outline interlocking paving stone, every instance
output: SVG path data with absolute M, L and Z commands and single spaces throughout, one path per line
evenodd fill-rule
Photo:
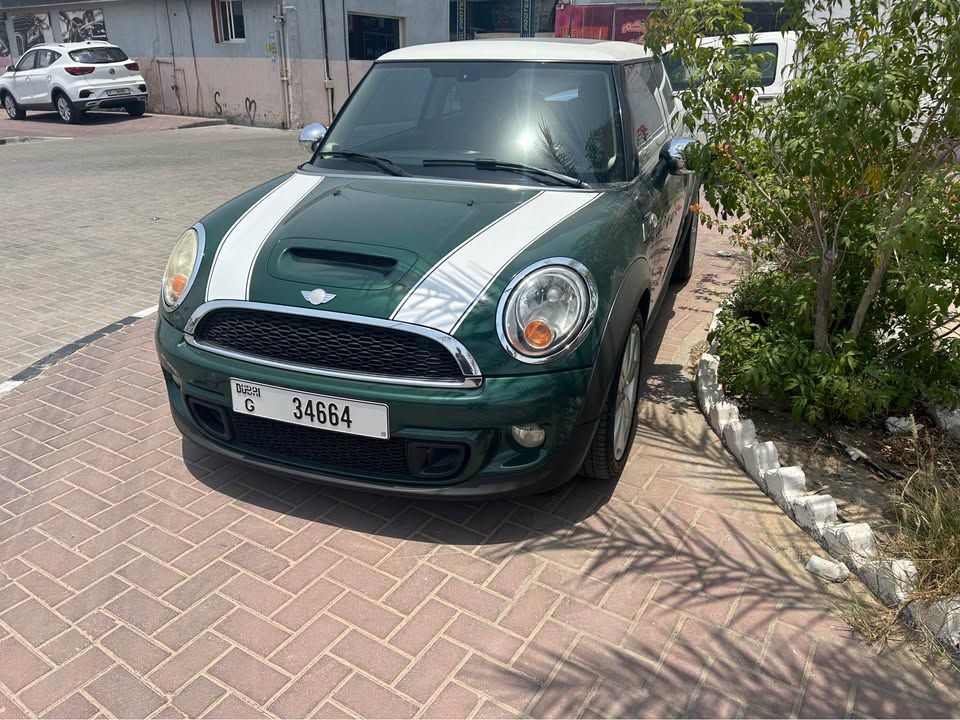
M 0 383 L 38 360 L 114 322 L 157 303 L 157 288 L 169 251 L 181 232 L 222 202 L 293 167 L 305 159 L 292 133 L 249 128 L 217 127 L 117 135 L 136 128 L 155 130 L 170 125 L 169 116 L 154 116 L 144 122 L 70 126 L 48 122 L 29 122 L 47 132 L 62 132 L 77 139 L 2 146 L 0 176 L 14 178 L 22 191 L 5 193 L 0 202 L 5 228 L 17 230 L 0 234 L 0 253 L 4 270 L 0 283 Z M 102 373 L 107 356 L 97 354 L 64 369 L 50 386 L 88 398 Z M 4 460 L 5 447 L 0 442 L 0 476 L 18 476 L 30 470 L 23 462 L 42 450 L 51 432 L 35 427 L 16 442 L 18 460 Z M 109 208 L 98 202 L 71 202 L 68 222 L 48 209 L 51 197 L 76 197 L 77 188 L 90 188 L 90 178 L 96 178 L 96 188 L 108 188 Z M 91 440 L 113 450 L 132 447 L 137 438 L 126 433 L 124 426 L 107 421 L 90 434 Z M 149 403 L 153 398 L 140 392 L 137 383 L 150 378 L 150 371 L 129 374 L 127 385 L 110 397 Z M 0 127 L 19 132 L 26 126 L 2 119 Z M 36 417 L 54 426 L 65 417 L 61 409 L 60 417 Z M 127 419 L 126 430 L 136 423 L 135 417 Z
M 438 503 L 343 492 L 248 471 L 180 440 L 168 416 L 148 319 L 120 329 L 62 360 L 0 400 L 0 614 L 0 692 L 5 716 L 410 717 L 863 715 L 960 715 L 957 676 L 942 666 L 928 673 L 906 648 L 895 647 L 878 656 L 854 639 L 832 608 L 834 588 L 821 588 L 802 568 L 814 545 L 738 470 L 697 411 L 685 370 L 691 348 L 703 338 L 710 313 L 736 272 L 736 260 L 714 255 L 725 241 L 703 230 L 696 277 L 684 288 L 669 294 L 647 341 L 646 382 L 633 457 L 618 485 L 579 480 L 548 495 L 490 502 Z M 7 431 L 34 441 L 11 444 Z

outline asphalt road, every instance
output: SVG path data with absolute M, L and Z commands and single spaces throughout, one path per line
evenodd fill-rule
M 231 126 L 119 133 L 116 129 L 130 125 L 116 123 L 77 125 L 91 137 L 0 145 L 0 224 L 0 266 L 0 383 L 57 349 L 156 302 L 160 277 L 170 249 L 183 229 L 226 200 L 259 183 L 293 168 L 305 158 L 292 132 Z

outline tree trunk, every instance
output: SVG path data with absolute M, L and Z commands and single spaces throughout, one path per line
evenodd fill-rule
M 836 259 L 835 248 L 827 249 L 821 261 L 817 279 L 814 315 L 814 345 L 816 350 L 832 356 L 832 350 L 829 340 L 830 308 L 833 275 Z
M 878 263 L 871 274 L 870 279 L 858 306 L 851 325 L 851 334 L 853 339 L 857 338 L 862 330 L 870 306 L 878 293 L 888 268 L 891 257 L 892 251 L 887 249 L 881 255 Z

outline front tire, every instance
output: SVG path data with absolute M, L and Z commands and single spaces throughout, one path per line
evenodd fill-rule
M 20 107 L 11 94 L 5 93 L 3 97 L 3 105 L 10 119 L 15 120 L 23 120 L 26 115 L 26 111 L 21 107 Z
M 138 102 L 131 105 L 127 105 L 125 109 L 129 116 L 134 117 L 141 117 L 145 112 L 146 107 L 144 102 Z
M 55 105 L 58 113 L 62 121 L 69 124 L 76 124 L 80 122 L 82 117 L 82 113 L 72 101 L 63 93 L 57 93 L 55 100 Z
M 630 327 L 619 358 L 619 371 L 614 378 L 603 406 L 597 428 L 581 470 L 584 475 L 599 480 L 617 480 L 626 465 L 634 441 L 637 419 L 637 410 L 641 378 L 642 344 L 644 321 L 642 312 L 638 310 Z

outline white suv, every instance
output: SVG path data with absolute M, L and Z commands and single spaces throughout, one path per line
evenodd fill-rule
M 147 98 L 147 88 L 137 62 L 129 59 L 121 48 L 102 41 L 87 41 L 79 43 L 45 44 L 33 47 L 23 55 L 15 65 L 10 65 L 0 79 L 0 101 L 11 119 L 24 119 L 27 110 L 56 110 L 64 122 L 78 123 L 86 110 L 98 108 L 125 108 L 130 115 L 136 117 L 144 114 Z

